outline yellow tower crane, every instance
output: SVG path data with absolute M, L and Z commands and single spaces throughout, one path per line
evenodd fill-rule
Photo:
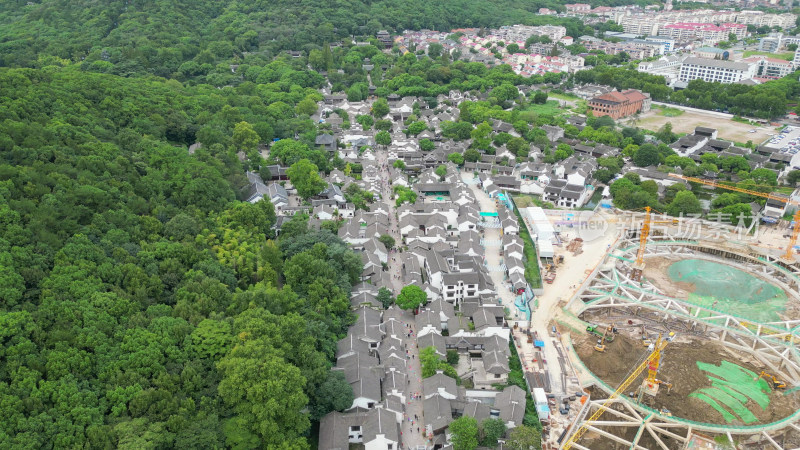
M 661 353 L 670 341 L 661 339 L 660 334 L 652 351 L 640 365 L 634 369 L 631 373 L 619 386 L 615 392 L 611 394 L 605 402 L 580 426 L 565 443 L 562 448 L 565 450 L 571 449 L 573 445 L 579 441 L 582 436 L 588 429 L 588 424 L 597 420 L 614 400 L 622 393 L 643 373 L 645 369 L 648 369 L 648 377 L 645 382 L 652 376 L 654 380 L 660 363 Z
M 631 275 L 631 279 L 637 282 L 641 280 L 642 275 L 644 268 L 644 257 L 646 245 L 650 232 L 651 224 L 670 223 L 675 224 L 679 221 L 676 219 L 665 221 L 653 221 L 651 215 L 652 210 L 649 206 L 644 208 L 645 210 L 645 215 L 639 235 L 640 243 L 635 263 Z
M 714 187 L 733 191 L 777 201 L 791 205 L 800 206 L 800 202 L 794 201 L 786 197 L 772 193 L 764 193 L 760 192 L 719 183 L 715 181 L 691 177 L 670 173 L 669 176 Z M 800 235 L 800 207 L 793 217 L 794 225 L 790 238 L 789 244 L 783 256 L 784 259 L 790 262 L 794 262 L 793 249 L 797 242 Z

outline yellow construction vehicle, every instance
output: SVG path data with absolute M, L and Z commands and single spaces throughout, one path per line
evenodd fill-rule
M 568 450 L 572 448 L 587 431 L 589 423 L 597 421 L 604 412 L 609 409 L 609 405 L 635 381 L 642 373 L 646 368 L 650 370 L 649 374 L 658 368 L 661 353 L 665 347 L 670 343 L 666 340 L 662 340 L 660 334 L 653 348 L 653 350 L 638 367 L 635 368 L 631 373 L 608 398 L 572 435 L 564 444 L 563 449 Z
M 594 350 L 602 353 L 606 351 L 606 347 L 603 343 L 603 339 L 599 339 L 594 347 Z
M 773 389 L 786 389 L 786 384 L 782 381 L 778 380 L 774 375 L 762 371 L 756 379 L 757 380 L 763 377 L 770 381 Z

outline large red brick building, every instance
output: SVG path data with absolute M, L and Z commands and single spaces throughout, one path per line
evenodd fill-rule
M 605 116 L 609 116 L 615 120 L 624 117 L 640 112 L 645 112 L 649 110 L 651 101 L 649 94 L 643 93 L 637 90 L 632 89 L 621 92 L 614 91 L 595 97 L 588 101 L 588 105 L 590 109 L 595 117 Z

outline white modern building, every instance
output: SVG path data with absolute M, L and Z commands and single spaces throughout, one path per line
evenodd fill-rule
M 737 62 L 693 57 L 689 57 L 682 63 L 679 75 L 679 80 L 686 82 L 697 79 L 701 79 L 708 82 L 735 83 L 745 79 L 749 79 L 754 77 L 756 73 L 756 65 L 743 62 Z

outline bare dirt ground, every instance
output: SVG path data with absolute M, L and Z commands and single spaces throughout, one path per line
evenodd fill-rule
M 651 407 L 669 409 L 675 416 L 708 423 L 726 424 L 719 412 L 703 401 L 688 395 L 701 388 L 712 387 L 707 375 L 696 366 L 698 361 L 718 365 L 725 359 L 757 373 L 763 369 L 752 363 L 749 355 L 734 355 L 720 345 L 706 340 L 688 339 L 684 342 L 671 342 L 664 351 L 659 372 L 659 379 L 673 383 L 670 394 L 663 388 L 655 398 L 645 396 L 643 401 Z M 638 338 L 630 337 L 621 332 L 613 342 L 607 344 L 605 353 L 596 352 L 593 348 L 596 339 L 587 334 L 575 339 L 577 353 L 592 372 L 612 386 L 618 386 L 633 368 L 646 357 L 647 351 Z M 770 423 L 784 418 L 795 412 L 800 405 L 800 396 L 797 392 L 787 395 L 778 391 L 773 391 L 769 394 L 770 404 L 764 411 L 750 399 L 746 405 L 761 423 Z M 634 391 L 641 381 L 635 381 L 629 390 Z
M 770 137 L 769 133 L 777 133 L 774 127 L 755 126 L 704 113 L 689 111 L 685 111 L 678 117 L 668 117 L 660 115 L 660 109 L 656 107 L 643 114 L 635 125 L 648 130 L 656 131 L 668 122 L 672 123 L 673 132 L 691 134 L 698 125 L 717 129 L 719 138 L 731 141 L 745 143 L 751 139 L 755 144 L 759 144 Z M 753 129 L 757 129 L 756 133 L 749 133 Z

